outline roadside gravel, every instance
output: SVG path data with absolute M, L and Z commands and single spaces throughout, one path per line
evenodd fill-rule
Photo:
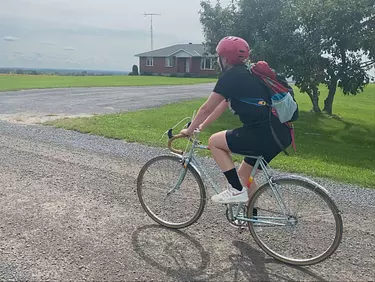
M 343 212 L 344 224 L 344 238 L 338 250 L 329 260 L 315 266 L 298 268 L 281 264 L 266 255 L 258 248 L 248 232 L 240 234 L 226 222 L 223 207 L 208 202 L 204 214 L 196 224 L 181 231 L 172 231 L 161 228 L 148 218 L 140 207 L 135 191 L 135 181 L 141 166 L 151 157 L 167 152 L 161 149 L 49 127 L 0 122 L 1 169 L 0 176 L 0 280 L 48 280 L 133 281 L 137 280 L 158 281 L 192 280 L 213 281 L 365 281 L 375 280 L 375 190 L 318 178 L 313 178 L 329 190 Z M 211 159 L 204 159 L 206 166 L 213 171 L 218 171 Z

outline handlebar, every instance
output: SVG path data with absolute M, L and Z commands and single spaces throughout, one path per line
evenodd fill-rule
M 184 152 L 181 150 L 180 150 L 173 148 L 172 143 L 174 141 L 177 139 L 184 138 L 189 138 L 191 137 L 182 134 L 178 134 L 174 136 L 172 132 L 173 128 L 172 128 L 168 130 L 168 149 L 173 152 L 177 154 L 183 155 Z M 190 126 L 191 122 L 190 122 L 184 127 L 188 128 Z
M 182 134 L 178 134 L 178 135 L 170 137 L 169 136 L 168 145 L 169 150 L 170 150 L 175 153 L 182 155 L 183 155 L 183 151 L 181 150 L 176 149 L 172 147 L 172 142 L 177 139 L 181 138 L 185 138 L 189 137 Z M 170 131 L 171 133 L 171 130 Z

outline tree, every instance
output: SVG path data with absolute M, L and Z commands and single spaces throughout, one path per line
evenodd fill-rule
M 314 106 L 314 111 L 320 111 L 318 101 L 318 97 L 319 93 L 318 89 L 319 81 L 315 80 L 322 75 L 320 75 L 315 63 L 319 56 L 319 49 L 310 47 L 315 45 L 299 34 L 295 32 L 299 27 L 296 14 L 296 9 L 292 7 L 292 2 L 288 0 L 241 0 L 233 3 L 225 9 L 220 7 L 218 2 L 215 7 L 210 6 L 208 2 L 202 2 L 201 21 L 206 37 L 206 41 L 210 42 L 211 51 L 212 53 L 218 41 L 223 37 L 229 34 L 241 36 L 248 41 L 251 47 L 251 52 L 250 61 L 266 60 L 273 68 L 287 76 L 294 76 L 297 85 L 302 92 L 306 92 L 310 97 Z M 227 16 L 221 19 L 226 10 Z M 220 28 L 220 33 L 216 30 Z
M 367 0 L 356 0 L 352 1 L 336 0 L 316 0 L 306 1 L 294 0 L 296 9 L 298 10 L 300 26 L 309 39 L 319 33 L 320 37 L 319 47 L 320 53 L 319 68 L 324 72 L 324 83 L 328 89 L 328 95 L 324 102 L 324 110 L 331 115 L 335 93 L 338 85 L 346 95 L 351 94 L 355 95 L 362 91 L 369 80 L 365 67 L 361 64 L 362 60 L 362 50 L 366 49 L 363 38 L 367 37 L 367 32 L 364 26 L 363 20 L 367 18 L 373 11 L 367 7 L 371 1 Z
M 139 75 L 138 68 L 138 66 L 137 65 L 133 65 L 132 70 L 133 75 Z
M 132 69 L 132 73 L 131 71 L 128 75 L 132 76 L 133 75 L 139 75 L 138 68 L 138 66 L 137 65 L 133 65 Z
M 318 86 L 322 83 L 326 85 L 329 91 L 328 95 L 324 102 L 324 110 L 331 115 L 336 88 L 341 87 L 345 95 L 351 94 L 355 95 L 362 91 L 368 80 L 366 70 L 368 66 L 362 63 L 362 55 L 367 54 L 370 58 L 369 64 L 374 63 L 375 49 L 374 34 L 375 20 L 374 0 L 355 0 L 351 1 L 337 0 L 240 0 L 234 2 L 226 8 L 221 8 L 219 2 L 213 7 L 206 0 L 202 2 L 201 20 L 206 40 L 212 48 L 218 41 L 222 37 L 229 34 L 238 35 L 246 39 L 252 47 L 251 61 L 266 60 L 273 68 L 287 76 L 293 76 L 300 91 L 308 93 L 313 105 L 313 111 L 319 112 L 319 90 Z
M 234 3 L 231 4 L 224 8 L 220 6 L 220 1 L 217 1 L 216 5 L 212 6 L 208 0 L 203 0 L 201 3 L 202 10 L 199 12 L 200 16 L 200 20 L 202 24 L 205 37 L 205 42 L 204 44 L 208 52 L 215 54 L 215 50 L 216 46 L 220 39 L 229 34 L 235 35 L 237 31 L 236 24 L 236 7 Z

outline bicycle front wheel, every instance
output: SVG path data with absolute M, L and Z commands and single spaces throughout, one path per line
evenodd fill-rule
M 316 264 L 326 259 L 335 252 L 341 242 L 343 230 L 342 217 L 336 205 L 324 189 L 324 188 L 313 182 L 301 177 L 293 177 L 280 177 L 272 180 L 272 188 L 268 182 L 261 186 L 255 193 L 250 201 L 248 211 L 248 218 L 253 217 L 253 208 L 257 208 L 256 222 L 249 222 L 249 228 L 252 235 L 257 244 L 269 255 L 285 263 L 302 266 Z
M 138 175 L 137 184 L 137 192 L 140 203 L 147 214 L 156 222 L 166 227 L 177 229 L 186 227 L 196 222 L 200 217 L 204 210 L 206 199 L 206 195 L 203 182 L 199 174 L 190 164 L 185 168 L 180 158 L 176 156 L 158 156 L 148 161 L 143 167 Z

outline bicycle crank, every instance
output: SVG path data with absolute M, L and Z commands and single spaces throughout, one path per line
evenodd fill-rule
M 232 226 L 237 228 L 239 227 L 246 228 L 247 224 L 247 222 L 242 220 L 234 219 L 234 215 L 235 216 L 237 212 L 238 206 L 237 204 L 233 204 L 231 205 L 227 205 L 226 213 L 226 217 L 229 222 Z M 243 205 L 238 215 L 238 216 L 242 217 L 246 217 L 246 207 L 247 206 Z M 231 206 L 231 210 L 230 212 L 230 208 Z

